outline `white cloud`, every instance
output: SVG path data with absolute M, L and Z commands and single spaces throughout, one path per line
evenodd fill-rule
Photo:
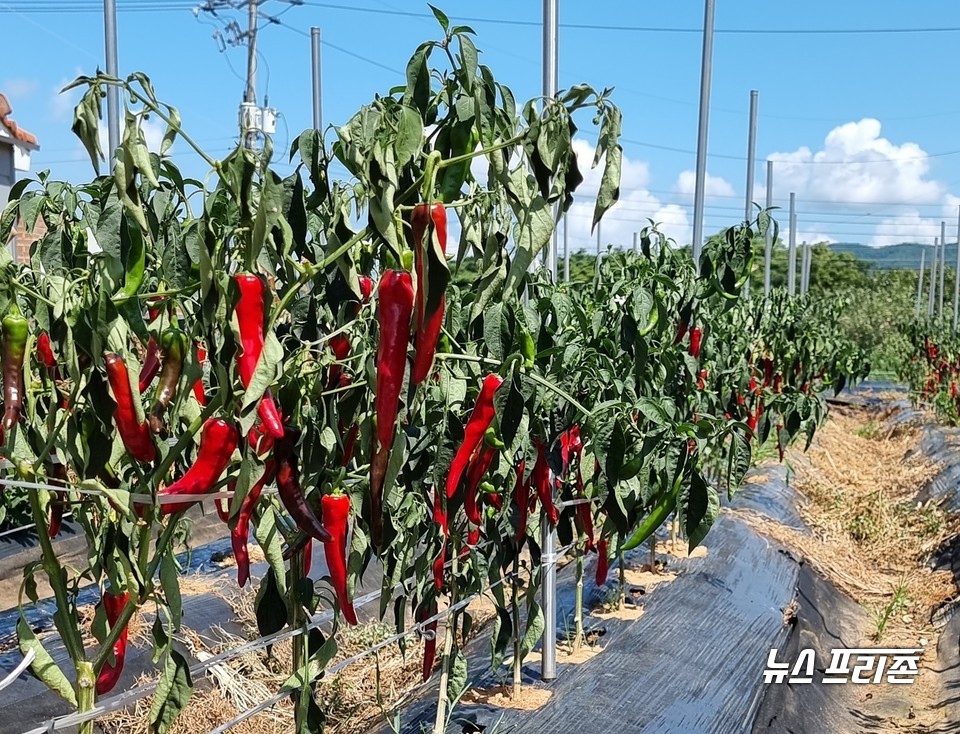
M 601 247 L 605 250 L 608 244 L 631 247 L 633 233 L 647 227 L 649 218 L 660 225 L 660 230 L 679 243 L 688 244 L 692 229 L 685 209 L 675 204 L 666 204 L 647 190 L 651 179 L 647 162 L 633 160 L 624 155 L 622 167 L 619 201 L 605 215 L 600 225 Z M 590 232 L 596 195 L 598 191 L 602 174 L 603 162 L 595 169 L 591 169 L 594 152 L 593 146 L 581 140 L 574 140 L 574 146 L 581 172 L 585 179 L 575 196 L 575 200 L 567 215 L 570 251 L 584 250 L 595 253 L 597 232 Z
M 920 145 L 914 142 L 895 143 L 883 136 L 881 122 L 873 118 L 865 118 L 858 121 L 845 123 L 828 132 L 819 151 L 803 146 L 793 151 L 772 153 L 767 157 L 774 162 L 773 184 L 776 202 L 782 206 L 789 191 L 797 194 L 799 241 L 815 234 L 818 239 L 831 240 L 862 241 L 878 247 L 908 241 L 932 243 L 939 234 L 941 217 L 952 222 L 956 217 L 958 198 L 950 193 L 945 184 L 930 177 L 930 156 Z M 830 226 L 815 222 L 825 209 L 834 214 L 828 221 L 839 225 L 831 236 L 822 232 Z M 764 201 L 766 183 L 757 187 L 756 200 Z M 781 210 L 775 214 L 786 227 L 787 211 Z M 821 212 L 808 217 L 804 217 L 804 209 Z M 804 218 L 813 222 L 805 229 Z M 865 222 L 868 213 L 873 218 Z M 887 216 L 874 216 L 881 212 Z
M 51 96 L 49 102 L 50 110 L 52 115 L 55 120 L 63 120 L 72 117 L 74 108 L 81 98 L 83 91 L 82 87 L 77 87 L 65 92 L 60 91 L 74 80 L 63 77 L 60 82 L 51 89 Z M 78 69 L 76 71 L 77 77 L 83 72 Z
M 705 192 L 706 196 L 733 196 L 735 193 L 733 186 L 727 181 L 721 177 L 715 177 L 707 173 L 705 183 Z M 696 176 L 695 171 L 689 170 L 685 170 L 679 175 L 675 190 L 682 194 L 693 196 L 695 192 Z
M 927 204 L 939 202 L 946 193 L 945 187 L 938 182 L 926 178 L 930 168 L 928 155 L 917 143 L 908 142 L 898 145 L 881 136 L 880 120 L 866 118 L 856 122 L 846 123 L 831 130 L 826 137 L 822 149 L 816 152 L 805 146 L 791 152 L 772 153 L 768 158 L 774 161 L 774 187 L 778 195 L 792 190 L 801 198 L 853 203 L 896 202 Z

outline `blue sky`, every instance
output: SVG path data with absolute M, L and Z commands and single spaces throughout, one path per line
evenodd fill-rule
M 946 217 L 950 240 L 955 237 L 960 188 L 960 100 L 954 99 L 947 71 L 955 66 L 960 32 L 796 34 L 798 30 L 960 28 L 960 3 L 904 3 L 900 0 L 786 3 L 767 0 L 717 0 L 715 45 L 706 231 L 711 231 L 743 217 L 748 91 L 760 90 L 756 200 L 764 199 L 766 157 L 775 158 L 774 202 L 785 206 L 789 190 L 798 192 L 799 239 L 857 241 L 881 245 L 906 239 L 930 242 Z M 689 237 L 702 37 L 696 32 L 647 31 L 642 28 L 698 29 L 704 20 L 702 0 L 616 2 L 560 0 L 560 86 L 581 82 L 616 87 L 613 98 L 624 111 L 624 200 L 601 231 L 604 239 L 624 240 L 650 216 L 681 241 Z M 281 16 L 282 25 L 264 24 L 257 91 L 283 114 L 276 138 L 278 148 L 311 123 L 309 27 L 323 28 L 324 122 L 341 123 L 362 104 L 401 81 L 406 60 L 420 41 L 438 34 L 425 3 L 401 0 L 308 0 L 300 6 L 269 0 L 262 12 Z M 39 136 L 42 150 L 34 155 L 34 169 L 51 168 L 57 177 L 80 181 L 92 172 L 70 130 L 73 98 L 56 94 L 66 82 L 103 64 L 102 18 L 97 0 L 0 0 L 5 51 L 0 87 L 11 99 L 16 121 Z M 180 107 L 186 129 L 215 156 L 224 156 L 234 140 L 246 56 L 243 47 L 219 51 L 209 19 L 192 14 L 188 0 L 171 0 L 161 13 L 158 0 L 119 0 L 120 72 L 143 71 L 151 77 L 159 97 Z M 470 17 L 484 60 L 521 100 L 540 93 L 540 3 L 535 0 L 438 1 L 453 19 Z M 571 220 L 571 244 L 582 247 L 590 243 L 585 200 Z M 174 156 L 190 172 L 203 175 L 198 160 L 179 143 Z M 583 120 L 585 142 L 592 142 L 587 118 Z

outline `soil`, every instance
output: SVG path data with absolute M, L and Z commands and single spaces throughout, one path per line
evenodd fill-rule
M 534 711 L 545 705 L 552 695 L 552 691 L 528 685 L 522 687 L 517 698 L 512 698 L 512 689 L 504 685 L 489 689 L 481 688 L 468 690 L 462 698 L 461 702 L 468 705 L 484 705 L 506 709 L 515 709 L 525 711 Z

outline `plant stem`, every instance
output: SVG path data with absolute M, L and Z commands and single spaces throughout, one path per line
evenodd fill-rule
M 452 652 L 456 627 L 458 612 L 454 611 L 449 616 L 445 626 L 444 643 L 439 687 L 437 711 L 433 730 L 433 734 L 444 734 L 446 727 L 448 690 L 452 657 Z M 456 576 L 458 571 L 459 548 L 454 544 L 451 566 L 450 601 L 450 608 L 454 607 L 458 601 L 458 593 Z
M 512 583 L 512 609 L 514 634 L 513 639 L 514 652 L 513 659 L 513 686 L 512 697 L 514 700 L 518 699 L 521 693 L 521 673 L 522 663 L 520 653 L 520 645 L 521 641 L 520 632 L 520 619 L 519 588 L 518 584 L 519 576 L 519 555 L 514 559 L 514 567 Z
M 471 160 L 474 158 L 506 148 L 514 146 L 525 139 L 526 134 L 520 134 L 508 140 L 489 147 L 480 148 L 480 150 L 447 159 L 442 160 L 437 164 L 439 169 Z
M 584 571 L 583 554 L 578 547 L 576 559 L 576 578 L 575 601 L 575 631 L 574 638 L 571 645 L 571 650 L 574 655 L 579 652 L 585 640 L 583 624 L 583 583 Z
M 78 707 L 78 713 L 85 713 L 91 711 L 95 705 L 95 687 L 96 679 L 94 665 L 88 661 L 79 661 L 76 666 L 77 672 L 76 688 Z M 93 734 L 94 721 L 90 720 L 80 724 L 78 730 L 80 734 Z
M 625 606 L 626 590 L 625 567 L 625 560 L 623 550 L 618 550 L 618 565 L 619 587 L 619 601 L 618 608 L 622 610 Z
M 319 264 L 304 268 L 304 272 L 296 282 L 289 287 L 273 310 L 270 316 L 268 327 L 272 327 L 279 315 L 288 308 L 297 293 L 313 279 L 323 274 L 325 268 L 340 257 L 370 233 L 369 229 L 365 227 L 344 243 L 332 253 L 326 256 Z
M 52 308 L 56 308 L 56 304 L 43 296 L 41 294 L 16 280 L 12 278 L 11 282 L 13 286 L 28 295 Z
M 300 719 L 307 714 L 308 707 L 304 706 L 301 697 L 309 694 L 309 657 L 305 648 L 309 636 L 304 634 L 295 639 L 292 648 L 292 674 L 300 674 L 301 689 L 293 692 L 295 721 L 296 731 L 307 731 L 307 721 Z M 289 591 L 292 598 L 291 613 L 291 628 L 295 630 L 302 628 L 305 622 L 305 617 L 300 598 L 300 583 L 303 577 L 304 551 L 302 547 L 290 559 L 290 578 Z
M 49 536 L 46 515 L 40 501 L 39 491 L 28 490 L 28 495 L 41 551 L 42 564 L 55 597 L 58 611 L 54 614 L 54 621 L 70 658 L 77 667 L 86 659 L 85 652 L 74 607 L 69 604 L 65 577 L 62 567 L 54 550 Z M 60 624 L 61 619 L 72 624 Z

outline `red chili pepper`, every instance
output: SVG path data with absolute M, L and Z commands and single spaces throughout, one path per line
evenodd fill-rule
M 228 523 L 230 519 L 230 508 L 231 500 L 228 498 L 217 498 L 214 502 L 215 508 L 219 518 L 223 523 Z M 233 491 L 236 482 L 231 482 L 228 486 L 229 491 Z
M 519 545 L 523 540 L 526 534 L 527 522 L 530 503 L 530 497 L 529 493 L 530 483 L 524 480 L 525 464 L 525 460 L 521 459 L 516 470 L 517 477 L 514 492 L 514 500 L 518 510 L 518 523 L 516 537 L 516 543 Z
M 472 456 L 484 439 L 484 435 L 495 417 L 494 395 L 504 380 L 498 375 L 490 374 L 485 377 L 474 407 L 469 417 L 465 428 L 464 439 L 451 464 L 446 484 L 446 494 L 448 499 L 454 498 L 462 477 Z
M 331 537 L 308 504 L 300 485 L 298 460 L 294 449 L 299 438 L 299 430 L 287 426 L 284 436 L 275 442 L 274 457 L 276 464 L 276 481 L 280 498 L 286 509 L 300 530 L 322 542 L 330 541 Z
M 598 557 L 595 578 L 595 582 L 598 587 L 605 585 L 608 574 L 609 567 L 608 548 L 608 539 L 602 539 L 597 542 L 597 551 Z
M 265 279 L 258 275 L 246 273 L 234 275 L 234 280 L 238 287 L 240 294 L 236 309 L 240 334 L 241 350 L 238 356 L 238 371 L 244 390 L 248 387 L 262 354 L 264 343 L 264 309 Z M 267 428 L 277 439 L 283 435 L 282 420 L 273 399 L 268 390 L 263 395 L 258 406 L 258 414 Z
M 436 657 L 436 635 L 438 623 L 436 619 L 424 625 L 424 630 L 427 634 L 424 637 L 424 656 L 422 666 L 422 679 L 424 683 L 429 679 L 432 673 Z M 416 615 L 417 622 L 422 623 L 426 620 L 436 615 L 436 600 L 429 607 L 419 606 Z
M 383 275 L 379 285 L 380 299 L 378 317 L 380 336 L 376 360 L 376 381 L 375 408 L 377 435 L 374 457 L 371 463 L 371 533 L 374 546 L 379 547 L 382 540 L 382 490 L 395 430 L 400 395 L 406 364 L 406 356 L 414 299 L 412 283 L 410 273 L 388 269 Z
M 153 433 L 158 434 L 163 430 L 165 411 L 176 395 L 182 372 L 184 358 L 188 343 L 187 335 L 178 328 L 172 327 L 165 330 L 161 337 L 162 369 L 154 401 L 148 420 Z
M 246 546 L 250 535 L 250 520 L 253 516 L 253 511 L 256 506 L 264 487 L 273 480 L 276 470 L 276 466 L 272 459 L 264 463 L 263 474 L 250 489 L 243 501 L 237 514 L 237 523 L 230 531 L 230 543 L 233 547 L 233 556 L 237 562 L 237 582 L 242 588 L 250 577 L 250 554 Z
M 691 329 L 690 340 L 689 354 L 696 359 L 699 358 L 701 348 L 702 334 L 702 330 L 698 327 Z
M 443 253 L 446 254 L 447 236 L 447 221 L 445 209 L 442 204 L 419 204 L 414 208 L 411 219 L 412 232 L 414 241 L 417 282 L 415 356 L 411 379 L 414 385 L 418 385 L 426 379 L 433 365 L 437 341 L 442 327 L 445 305 L 445 296 L 441 294 L 434 309 L 430 310 L 427 300 L 427 276 L 428 248 L 432 248 L 432 242 L 423 242 L 432 219 L 433 230 Z
M 321 503 L 323 523 L 331 537 L 330 542 L 324 543 L 325 557 L 333 588 L 342 612 L 348 624 L 354 625 L 358 623 L 352 602 L 349 597 L 347 582 L 347 537 L 351 505 L 350 498 L 343 494 L 330 494 L 322 496 Z
M 157 496 L 196 495 L 206 494 L 211 491 L 228 466 L 239 441 L 239 433 L 236 426 L 219 418 L 209 418 L 203 426 L 200 444 L 196 458 L 193 464 L 180 479 L 159 492 Z M 188 508 L 200 498 L 180 503 L 161 504 L 161 514 L 165 516 Z
M 194 396 L 198 403 L 202 406 L 206 406 L 206 399 L 202 375 L 194 384 L 192 388 Z M 198 343 L 197 348 L 198 360 L 201 365 L 206 361 L 206 350 Z
M 674 341 L 674 344 L 679 344 L 682 340 L 686 334 L 688 329 L 688 324 L 685 319 L 681 319 L 679 323 Z
M 533 470 L 532 481 L 538 497 L 551 524 L 556 525 L 559 518 L 558 513 L 553 500 L 549 477 L 549 467 L 546 460 L 546 451 L 543 442 L 539 439 L 534 439 L 539 453 Z
M 41 332 L 37 340 L 37 358 L 40 363 L 51 371 L 57 367 L 57 361 L 52 348 L 49 335 L 45 332 Z
M 765 388 L 770 386 L 773 380 L 774 365 L 772 360 L 765 358 L 761 360 L 764 371 L 763 387 Z
M 348 338 L 345 334 L 341 333 L 330 337 L 328 343 L 336 359 L 341 362 L 347 359 L 350 354 L 350 343 Z M 328 386 L 330 388 L 336 387 L 342 384 L 343 367 L 339 364 L 332 364 L 329 371 Z
M 358 278 L 363 305 L 369 302 L 373 291 L 374 281 L 369 277 L 365 275 L 360 275 Z
M 113 417 L 118 431 L 127 450 L 133 458 L 145 463 L 153 462 L 158 454 L 147 422 L 138 422 L 136 411 L 134 407 L 132 390 L 125 361 L 119 354 L 111 353 L 105 356 L 108 379 L 117 407 Z
M 559 439 L 561 450 L 562 474 L 566 475 L 569 465 L 571 459 L 580 457 L 583 449 L 583 443 L 581 438 L 579 425 L 575 424 L 562 434 Z
M 468 470 L 467 491 L 464 501 L 464 509 L 469 525 L 478 527 L 483 523 L 478 501 L 478 491 L 480 482 L 487 471 L 496 453 L 496 449 L 489 447 L 481 446 L 477 450 Z M 468 545 L 476 545 L 476 540 L 472 543 L 468 541 Z
M 308 537 L 303 547 L 301 556 L 302 560 L 302 572 L 304 577 L 309 577 L 312 568 L 313 550 L 313 544 L 314 540 L 312 537 Z
M 112 690 L 118 681 L 122 672 L 128 640 L 128 631 L 125 626 L 113 647 L 114 663 L 106 662 L 99 672 L 95 686 L 97 695 L 104 695 Z M 129 592 L 115 593 L 104 590 L 101 601 L 107 621 L 111 628 L 115 625 L 129 601 Z
M 151 336 L 148 343 L 146 354 L 139 376 L 139 391 L 141 394 L 145 392 L 160 370 L 161 364 L 158 345 L 155 339 Z
M 701 370 L 698 375 L 697 382 L 699 390 L 704 390 L 706 386 L 707 370 Z
M 444 570 L 446 554 L 446 542 L 449 535 L 448 520 L 446 512 L 443 506 L 439 489 L 435 490 L 433 506 L 434 522 L 441 528 L 441 547 L 439 555 L 435 560 L 433 566 L 434 583 L 438 591 L 442 589 L 444 578 Z

